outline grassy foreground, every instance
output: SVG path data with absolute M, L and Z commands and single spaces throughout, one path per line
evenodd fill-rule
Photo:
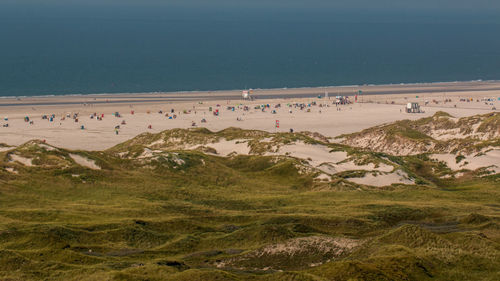
M 378 159 L 389 159 L 416 178 L 417 185 L 397 185 L 381 188 L 358 185 L 345 180 L 346 175 L 341 174 L 329 181 L 316 180 L 314 172 L 302 173 L 299 168 L 300 160 L 259 155 L 220 157 L 199 151 L 176 151 L 154 161 L 139 165 L 134 159 L 116 157 L 116 151 L 126 149 L 122 145 L 105 152 L 75 152 L 95 161 L 102 169 L 96 170 L 79 165 L 68 156 L 70 152 L 62 149 L 46 149 L 34 142 L 15 149 L 18 153 L 34 159 L 33 166 L 26 166 L 9 159 L 8 152 L 0 152 L 0 280 L 320 280 L 498 280 L 500 276 L 500 175 L 484 175 L 481 171 L 467 172 L 460 180 L 438 177 L 446 168 L 425 156 L 393 156 L 377 153 L 369 154 Z M 16 169 L 14 173 L 4 168 Z

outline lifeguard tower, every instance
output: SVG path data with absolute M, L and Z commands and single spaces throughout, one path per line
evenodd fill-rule
M 242 91 L 242 98 L 245 100 L 253 100 L 252 93 L 253 95 L 253 90 L 249 89 L 251 90 L 246 90 Z
M 419 103 L 415 102 L 410 102 L 412 103 L 407 103 L 406 108 L 406 112 L 409 113 L 422 113 Z

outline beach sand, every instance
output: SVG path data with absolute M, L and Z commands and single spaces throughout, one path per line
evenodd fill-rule
M 411 85 L 399 85 L 260 90 L 255 90 L 253 95 L 256 99 L 252 101 L 241 100 L 241 91 L 138 94 L 99 95 L 81 96 L 14 98 L 5 98 L 0 100 L 1 125 L 8 123 L 9 127 L 0 127 L 0 143 L 11 145 L 19 145 L 33 139 L 45 140 L 49 144 L 59 147 L 78 150 L 104 150 L 144 132 L 154 133 L 173 128 L 191 128 L 194 121 L 198 127 L 204 127 L 216 131 L 231 127 L 260 130 L 272 132 L 305 131 L 317 132 L 329 137 L 356 132 L 373 126 L 404 119 L 416 119 L 432 115 L 438 111 L 445 111 L 456 117 L 462 117 L 494 111 L 493 107 L 500 108 L 500 82 L 464 82 Z M 340 112 L 334 103 L 336 95 L 353 95 L 358 89 L 362 89 L 363 93 L 354 104 L 340 106 Z M 409 114 L 404 112 L 404 104 L 414 101 L 419 102 L 425 113 Z M 309 104 L 313 102 L 318 104 L 310 107 L 310 112 L 296 108 L 288 108 L 286 104 L 299 103 Z M 173 109 L 178 118 L 172 120 L 164 115 Z M 264 112 L 253 107 L 263 104 L 271 105 Z M 71 118 L 60 119 L 68 114 L 72 117 L 77 112 L 79 116 L 77 123 Z M 105 114 L 101 121 L 89 117 L 95 113 L 99 116 Z M 209 107 L 220 112 L 219 116 L 215 116 L 209 111 Z M 23 120 L 26 115 L 35 123 L 31 125 Z M 42 116 L 56 115 L 52 122 Z M 473 102 L 459 102 L 465 98 L 472 98 Z M 235 111 L 227 110 L 227 106 L 236 106 Z M 329 91 L 329 99 L 324 98 L 325 91 Z M 483 98 L 493 98 L 491 102 L 482 101 Z M 119 112 L 121 117 L 112 116 L 114 112 Z M 245 105 L 249 107 L 248 112 L 241 109 Z M 116 135 L 115 129 L 117 125 L 121 126 Z M 279 120 L 279 128 L 276 128 L 276 120 Z M 201 123 L 202 118 L 206 119 L 207 123 Z M 274 108 L 277 104 L 281 104 L 281 108 Z M 349 98 L 354 102 L 354 95 Z M 443 103 L 450 98 L 451 102 Z M 317 95 L 324 96 L 320 100 Z M 124 119 L 126 124 L 121 124 Z

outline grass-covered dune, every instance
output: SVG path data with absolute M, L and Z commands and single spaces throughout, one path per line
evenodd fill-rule
M 433 116 L 416 120 L 403 120 L 366 129 L 360 132 L 339 136 L 343 139 L 343 143 L 351 146 L 389 153 L 395 155 L 402 155 L 419 154 L 429 152 L 439 152 L 444 153 L 448 152 L 459 153 L 471 153 L 479 151 L 486 146 L 500 146 L 500 113 L 496 112 L 460 118 L 456 118 L 445 112 L 440 111 Z
M 36 141 L 0 153 L 0 280 L 498 280 L 500 273 L 500 176 L 480 170 L 463 170 L 460 177 L 448 176 L 450 169 L 426 155 L 396 156 L 379 152 L 361 151 L 346 145 L 331 143 L 326 139 L 311 133 L 279 134 L 231 129 L 215 133 L 203 129 L 167 131 L 157 135 L 145 134 L 106 151 L 97 152 L 64 150 Z M 348 179 L 358 174 L 375 173 L 364 169 L 331 173 L 328 179 L 318 178 L 320 171 L 306 159 L 276 154 L 280 147 L 293 142 L 324 146 L 335 152 L 343 151 L 354 163 L 392 166 L 408 174 L 415 184 L 395 184 L 379 187 L 356 183 Z M 250 148 L 248 155 L 233 153 L 221 157 L 209 144 L 218 139 L 233 140 L 244 139 Z

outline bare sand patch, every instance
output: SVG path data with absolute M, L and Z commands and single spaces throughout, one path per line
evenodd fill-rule
M 152 150 L 148 148 L 144 148 L 143 152 L 137 158 L 137 159 L 141 159 L 150 158 L 154 156 L 154 155 L 159 153 L 163 153 L 163 151 L 159 150 Z
M 346 161 L 348 162 L 337 163 L 339 164 L 331 163 L 323 163 L 316 168 L 326 173 L 330 174 L 334 174 L 346 171 L 361 170 L 373 171 L 386 172 L 390 172 L 394 170 L 393 166 L 382 163 L 379 163 L 377 167 L 374 163 L 370 163 L 363 165 L 358 165 L 352 161 Z
M 472 155 L 464 156 L 462 160 L 457 163 L 457 155 L 451 154 L 435 154 L 431 155 L 431 158 L 445 163 L 451 169 L 455 171 L 464 169 L 471 170 L 488 167 L 488 170 L 493 171 L 496 173 L 500 173 L 500 149 L 493 149 L 477 156 Z
M 20 163 L 26 166 L 33 166 L 31 158 L 26 158 L 19 155 L 13 154 L 11 154 L 9 155 L 12 160 Z
M 250 148 L 248 145 L 247 140 L 242 140 L 240 139 L 228 141 L 228 140 L 223 139 L 219 141 L 219 142 L 207 144 L 208 147 L 214 148 L 217 152 L 218 155 L 227 156 L 232 153 L 236 153 L 242 155 L 246 155 L 250 154 Z
M 150 147 L 156 146 L 160 146 L 164 144 L 165 142 L 165 140 L 161 138 L 162 139 L 160 139 L 149 144 Z
M 348 178 L 347 180 L 354 182 L 354 183 L 379 187 L 388 186 L 394 184 L 414 184 L 414 181 L 410 179 L 406 173 L 400 170 L 390 173 L 380 173 L 375 175 L 372 173 L 367 173 L 364 177 L 360 178 Z
M 323 174 L 318 175 L 315 179 L 328 181 L 331 181 L 331 176 L 327 174 L 322 173 Z
M 2 152 L 10 150 L 16 148 L 14 147 L 6 147 L 0 146 L 0 152 Z
M 324 145 L 312 144 L 307 144 L 301 141 L 300 141 L 290 145 L 285 145 L 280 148 L 278 153 L 270 153 L 275 154 L 286 155 L 294 157 L 308 160 L 311 165 L 317 167 L 326 162 L 331 163 L 336 163 L 345 160 L 347 157 L 347 153 L 343 151 L 330 152 L 332 149 Z
M 314 247 L 317 251 L 325 253 L 335 251 L 336 255 L 340 255 L 344 250 L 350 250 L 359 245 L 359 241 L 351 239 L 345 238 L 337 238 L 321 236 L 312 236 L 310 237 L 305 237 L 297 238 L 289 240 L 284 243 L 280 243 L 267 246 L 264 247 L 257 252 L 257 256 L 269 255 L 282 254 L 286 254 L 292 256 L 295 254 L 304 250 L 304 247 Z
M 185 160 L 181 159 L 177 153 L 173 153 L 172 156 L 172 161 L 173 161 L 178 165 L 180 166 L 185 164 Z
M 289 239 L 285 242 L 268 245 L 261 248 L 240 256 L 219 261 L 215 264 L 219 268 L 234 267 L 240 269 L 267 270 L 271 269 L 267 261 L 272 260 L 277 261 L 272 269 L 287 268 L 292 264 L 303 267 L 313 267 L 318 266 L 333 259 L 335 259 L 351 252 L 362 243 L 358 240 L 340 237 L 314 236 Z
M 85 167 L 96 170 L 100 170 L 101 168 L 95 162 L 95 161 L 82 156 L 77 154 L 71 154 L 73 153 L 69 154 L 72 159 L 78 164 Z
M 310 165 L 330 175 L 346 171 L 357 170 L 364 170 L 385 172 L 389 172 L 393 171 L 394 167 L 381 162 L 377 165 L 373 163 L 369 163 L 364 165 L 358 165 L 353 161 L 344 161 L 349 158 L 347 152 L 343 151 L 334 151 L 332 152 L 330 147 L 324 145 L 314 144 L 307 144 L 301 141 L 295 143 L 282 146 L 277 152 L 271 153 L 266 153 L 266 155 L 285 155 L 301 159 L 304 159 L 308 161 Z
M 10 167 L 6 167 L 8 168 L 5 168 L 5 170 L 11 173 L 18 174 L 18 170 L 17 172 L 14 168 Z
M 58 149 L 54 147 L 44 144 L 38 144 L 38 146 L 48 151 L 57 151 Z

